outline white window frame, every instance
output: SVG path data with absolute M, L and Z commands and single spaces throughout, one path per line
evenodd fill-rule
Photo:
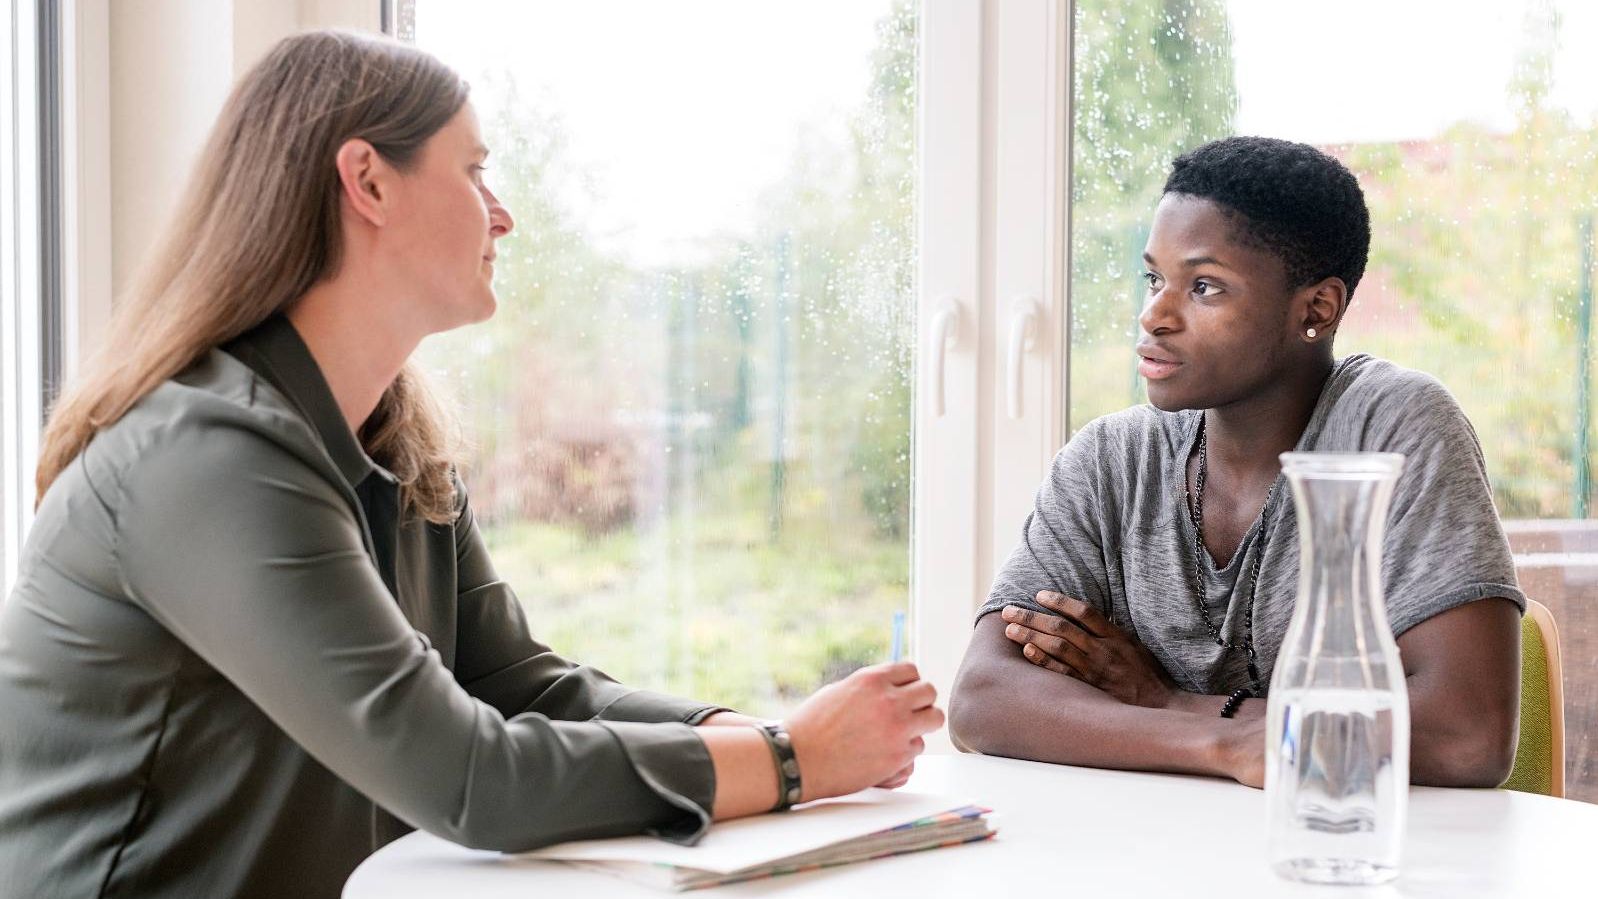
M 982 503 L 978 488 L 980 407 L 983 305 L 982 229 L 984 221 L 983 42 L 986 26 L 983 4 L 960 0 L 923 0 L 919 65 L 919 198 L 917 296 L 918 335 L 912 464 L 911 651 L 922 672 L 946 697 L 969 635 L 973 602 L 984 576 L 975 554 Z M 942 346 L 933 345 L 940 317 L 945 317 Z
M 918 389 L 915 409 L 912 603 L 913 645 L 920 670 L 948 697 L 980 607 L 996 571 L 1014 548 L 1039 483 L 1066 437 L 1068 344 L 1065 286 L 1068 260 L 1069 70 L 1071 3 L 1063 0 L 924 0 L 920 93 L 922 106 L 918 320 Z M 939 312 L 958 308 L 958 333 L 943 352 L 944 413 L 937 415 L 934 332 Z M 946 730 L 928 742 L 934 750 L 948 747 Z
M 0 65 L 0 479 L 0 577 L 6 594 L 14 581 L 23 541 L 33 513 L 33 470 L 37 459 L 42 400 L 41 306 L 38 300 L 41 288 L 40 125 L 37 5 L 29 0 L 10 0 L 0 8 L 0 45 L 6 62 Z

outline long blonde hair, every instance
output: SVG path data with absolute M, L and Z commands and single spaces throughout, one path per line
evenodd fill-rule
M 261 324 L 338 270 L 342 253 L 336 152 L 347 139 L 362 138 L 402 171 L 413 163 L 424 142 L 447 123 L 466 101 L 467 86 L 455 73 L 428 54 L 394 41 L 325 30 L 282 39 L 234 88 L 204 148 L 178 210 L 130 290 L 117 305 L 110 328 L 116 345 L 103 347 L 56 406 L 44 431 L 36 480 L 38 498 L 99 431 L 115 423 L 145 395 L 213 349 Z M 406 364 L 358 435 L 369 455 L 398 476 L 406 509 L 430 521 L 442 523 L 454 519 L 455 501 L 450 464 L 452 427 L 415 364 Z

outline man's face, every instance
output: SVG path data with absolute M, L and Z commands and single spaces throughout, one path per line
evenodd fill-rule
M 1222 207 L 1211 201 L 1181 194 L 1166 194 L 1157 206 L 1144 256 L 1148 289 L 1139 321 L 1144 336 L 1137 346 L 1140 373 L 1146 378 L 1150 403 L 1165 411 L 1216 408 L 1251 397 L 1267 387 L 1292 357 L 1288 351 L 1295 333 L 1288 323 L 1291 295 L 1282 261 L 1270 252 L 1239 243 L 1234 236 L 1237 226 Z

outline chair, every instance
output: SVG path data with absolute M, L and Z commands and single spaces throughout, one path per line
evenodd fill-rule
M 1513 769 L 1503 788 L 1560 797 L 1565 796 L 1564 765 L 1565 760 L 1561 654 L 1557 628 L 1549 608 L 1530 600 L 1522 620 L 1522 678 L 1518 743 Z

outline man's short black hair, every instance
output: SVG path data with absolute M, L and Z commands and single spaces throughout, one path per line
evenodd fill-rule
M 1367 263 L 1370 238 L 1369 216 L 1361 189 L 1354 175 L 1336 159 L 1308 145 L 1264 137 L 1231 137 L 1205 144 L 1177 158 L 1163 191 L 1211 200 L 1234 215 L 1240 240 L 1273 253 L 1283 260 L 1290 287 L 1297 288 L 1334 276 L 1342 279 L 1351 297 Z

